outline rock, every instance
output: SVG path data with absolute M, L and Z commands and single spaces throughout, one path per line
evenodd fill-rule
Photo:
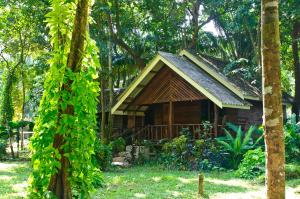
M 112 162 L 112 166 L 117 166 L 124 167 L 128 167 L 131 165 L 127 162 Z
M 133 146 L 131 145 L 127 145 L 126 148 L 126 152 L 127 152 L 131 153 L 133 149 Z

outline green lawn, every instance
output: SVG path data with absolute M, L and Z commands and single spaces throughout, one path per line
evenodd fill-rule
M 95 198 L 105 198 L 114 199 L 123 198 L 121 199 L 134 198 L 161 199 L 173 198 L 186 199 L 197 198 L 198 180 L 198 172 L 180 171 L 167 171 L 163 170 L 158 167 L 135 167 L 133 168 L 125 169 L 118 171 L 105 173 L 105 181 L 107 182 L 106 186 L 97 193 Z M 209 173 L 205 173 L 205 194 L 211 199 L 253 199 L 264 198 L 264 185 L 253 181 L 244 180 L 235 178 L 232 172 L 211 172 Z M 300 190 L 300 179 L 287 182 L 287 198 L 300 198 Z
M 138 198 L 161 199 L 173 198 L 184 199 L 197 198 L 197 172 L 171 171 L 167 171 L 163 170 L 158 167 L 153 167 L 145 166 L 118 170 L 104 173 L 104 178 L 106 182 L 105 186 L 94 193 L 94 198 L 109 199 L 121 199 Z M 251 181 L 235 179 L 232 172 L 212 172 L 210 173 L 205 173 L 205 192 L 211 199 L 216 198 L 220 199 L 224 198 L 237 199 L 248 199 L 263 198 L 264 194 L 264 185 Z M 28 175 L 30 174 L 29 163 L 23 162 L 2 162 L 0 165 L 0 199 L 21 198 L 25 196 Z M 287 185 L 287 198 L 295 199 L 300 197 L 300 179 L 288 181 Z

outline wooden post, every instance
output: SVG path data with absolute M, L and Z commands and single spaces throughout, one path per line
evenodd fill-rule
M 214 104 L 214 137 L 217 137 L 218 131 L 218 118 L 219 114 L 218 116 L 219 113 L 218 108 L 216 104 Z
M 173 128 L 172 130 L 173 122 L 173 102 L 171 101 L 169 101 L 169 111 L 168 120 L 168 124 L 169 134 L 170 138 L 173 138 Z
M 198 194 L 199 198 L 203 198 L 204 194 L 204 175 L 203 174 L 199 174 L 198 187 Z

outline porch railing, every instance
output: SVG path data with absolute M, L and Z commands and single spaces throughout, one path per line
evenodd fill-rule
M 141 141 L 142 140 L 152 140 L 157 141 L 163 139 L 171 139 L 180 136 L 180 133 L 182 129 L 187 128 L 193 133 L 194 138 L 198 139 L 200 137 L 200 133 L 204 133 L 203 132 L 204 127 L 203 124 L 172 124 L 171 128 L 167 125 L 148 125 L 144 127 L 139 129 L 135 129 L 134 133 L 132 135 L 132 139 L 135 140 Z M 209 136 L 213 137 L 213 130 L 212 128 L 207 136 Z M 218 125 L 218 131 L 222 130 L 222 125 Z

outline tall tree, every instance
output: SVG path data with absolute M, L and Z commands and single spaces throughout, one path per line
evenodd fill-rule
M 262 0 L 261 10 L 262 36 L 261 35 L 262 43 L 262 55 L 263 77 L 263 106 L 264 132 L 266 148 L 266 175 L 267 197 L 269 199 L 281 199 L 285 198 L 285 151 L 284 142 L 283 125 L 282 100 L 280 74 L 280 44 L 279 23 L 278 4 L 278 0 Z
M 54 196 L 60 199 L 69 199 L 75 196 L 81 198 L 90 198 L 89 194 L 93 187 L 91 178 L 93 174 L 94 168 L 91 162 L 91 156 L 95 139 L 97 97 L 99 85 L 95 80 L 97 77 L 97 68 L 99 61 L 97 55 L 98 51 L 94 42 L 89 38 L 88 29 L 88 23 L 90 0 L 78 0 L 76 5 L 70 1 L 52 0 L 51 11 L 49 12 L 47 21 L 50 28 L 51 40 L 53 47 L 50 72 L 45 83 L 45 90 L 40 107 L 39 116 L 36 125 L 34 137 L 31 142 L 33 153 L 32 157 L 34 166 L 31 181 L 30 198 L 43 198 L 47 195 Z
M 109 96 L 109 103 L 108 123 L 108 138 L 110 141 L 113 131 L 113 115 L 110 110 L 112 109 L 113 103 L 114 92 L 113 83 L 113 76 L 112 59 L 112 44 L 111 39 L 109 39 L 108 44 L 108 66 L 109 76 L 108 80 Z
M 299 51 L 299 47 L 298 45 L 300 37 L 300 19 L 297 19 L 293 22 L 292 27 L 292 31 L 291 35 L 292 41 L 292 49 L 294 65 L 294 69 L 295 87 L 295 93 L 293 105 L 292 110 L 296 115 L 296 120 L 299 121 L 300 100 L 300 68 Z

